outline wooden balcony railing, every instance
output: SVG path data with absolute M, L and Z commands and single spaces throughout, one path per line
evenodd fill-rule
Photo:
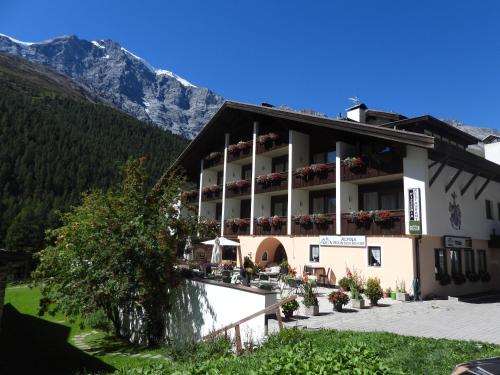
M 225 221 L 224 234 L 227 235 L 249 235 L 250 233 L 250 219 L 229 219 Z
M 279 137 L 275 140 L 270 140 L 266 142 L 262 142 L 258 139 L 272 133 L 263 134 L 257 137 L 256 153 L 259 154 L 277 149 L 288 146 L 289 141 L 288 138 L 288 133 L 275 133 Z
M 279 222 L 273 222 L 273 217 L 267 217 L 265 218 L 260 218 L 254 219 L 254 235 L 287 235 L 287 217 L 279 217 Z
M 308 236 L 331 235 L 336 235 L 336 214 L 327 214 L 319 216 L 314 214 L 312 215 L 303 215 L 294 217 L 292 223 L 292 234 L 296 236 Z
M 256 194 L 268 192 L 284 190 L 288 189 L 288 172 L 283 172 L 281 173 L 271 173 L 266 176 L 267 181 L 263 182 L 261 181 L 264 175 L 257 177 L 256 181 L 255 190 Z
M 207 187 L 202 190 L 202 201 L 208 201 L 222 199 L 222 186 L 218 185 L 214 185 L 214 186 Z
M 350 167 L 344 162 L 341 163 L 341 180 L 346 181 L 370 178 L 384 176 L 401 173 L 403 172 L 403 164 L 401 158 L 386 159 L 362 158 L 365 164 L 363 167 Z
M 333 162 L 328 164 L 318 164 L 302 168 L 297 169 L 294 173 L 293 188 L 301 188 L 320 185 L 322 184 L 335 183 L 336 181 L 336 166 Z
M 251 182 L 248 180 L 238 180 L 240 181 L 236 181 L 228 182 L 226 185 L 226 198 L 230 198 L 238 196 L 247 195 L 251 194 Z
M 351 214 L 342 214 L 341 223 L 341 231 L 343 235 L 401 235 L 405 234 L 405 217 L 404 210 L 391 210 L 391 220 L 386 222 L 378 223 L 371 220 L 364 222 L 357 222 L 353 220 Z

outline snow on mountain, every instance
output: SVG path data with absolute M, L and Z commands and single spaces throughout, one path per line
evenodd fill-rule
M 192 139 L 215 113 L 223 102 L 223 98 L 206 88 L 197 87 L 185 79 L 168 70 L 154 68 L 149 63 L 112 40 L 99 40 L 87 41 L 74 36 L 63 36 L 42 42 L 23 42 L 0 33 L 0 52 L 12 54 L 36 63 L 46 65 L 70 77 L 75 81 L 103 100 L 141 120 L 153 122 L 165 129 Z

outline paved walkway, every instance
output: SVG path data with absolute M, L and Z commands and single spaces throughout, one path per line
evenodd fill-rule
M 323 296 L 319 297 L 320 315 L 313 317 L 306 317 L 302 315 L 302 303 L 297 317 L 284 324 L 289 327 L 299 327 L 311 329 L 329 328 L 341 330 L 370 331 L 385 331 L 403 335 L 438 338 L 479 341 L 500 344 L 500 298 L 493 298 L 471 301 L 475 303 L 460 302 L 451 300 L 442 300 L 418 302 L 399 302 L 388 299 L 380 300 L 380 307 L 370 307 L 369 302 L 365 300 L 367 307 L 361 310 L 350 309 L 348 304 L 342 313 L 334 312 L 332 306 L 327 299 L 328 289 L 320 288 L 319 292 L 325 292 Z M 270 325 L 270 331 L 276 330 L 277 324 L 274 320 Z M 299 302 L 303 299 L 299 298 Z

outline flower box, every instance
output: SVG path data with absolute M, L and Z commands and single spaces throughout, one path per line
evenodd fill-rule
M 363 309 L 365 307 L 365 303 L 364 299 L 351 299 L 351 307 L 357 309 Z
M 319 306 L 304 306 L 304 312 L 306 316 L 315 316 L 319 315 Z
M 362 157 L 347 157 L 347 158 L 343 160 L 344 166 L 345 165 L 354 173 L 359 173 L 363 172 L 366 168 L 366 164 Z
M 206 159 L 204 160 L 211 161 L 219 161 L 221 159 L 222 155 L 222 153 L 220 152 L 212 152 L 204 158 Z

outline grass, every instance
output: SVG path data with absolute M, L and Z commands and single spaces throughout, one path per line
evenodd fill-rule
M 91 329 L 80 329 L 79 322 L 68 322 L 62 315 L 37 317 L 39 290 L 26 287 L 7 288 L 6 297 L 7 308 L 0 338 L 0 373 L 12 373 L 2 370 L 3 358 L 9 358 L 7 365 L 17 364 L 16 373 L 22 373 L 18 366 L 25 364 L 37 373 L 66 374 L 86 371 L 103 373 L 116 371 L 120 374 L 190 374 L 251 374 L 328 373 L 341 373 L 342 369 L 351 374 L 354 368 L 362 368 L 368 373 L 449 374 L 456 364 L 473 359 L 500 356 L 500 346 L 474 342 L 408 337 L 387 333 L 368 333 L 330 330 L 308 331 L 286 330 L 277 336 L 271 337 L 265 345 L 253 353 L 236 357 L 231 353 L 227 342 L 218 341 L 201 345 L 197 344 L 169 349 L 149 349 L 132 346 L 125 341 L 113 338 L 103 332 L 90 336 L 88 342 L 93 349 L 102 350 L 101 354 L 93 357 L 73 347 L 71 337 Z M 137 358 L 130 355 L 145 354 L 165 354 L 174 360 L 157 360 Z M 131 354 L 127 356 L 113 356 L 109 354 L 115 351 Z

